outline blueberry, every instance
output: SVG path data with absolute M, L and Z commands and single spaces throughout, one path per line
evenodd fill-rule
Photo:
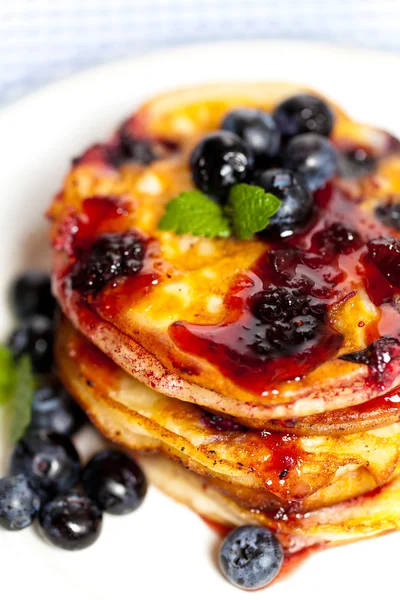
M 390 202 L 378 206 L 375 211 L 376 215 L 383 224 L 400 232 L 400 202 L 394 203 Z
M 312 196 L 302 180 L 297 174 L 289 170 L 279 169 L 271 169 L 263 172 L 257 176 L 254 183 L 277 196 L 281 200 L 281 205 L 277 212 L 270 219 L 269 224 L 261 234 L 264 237 L 286 237 L 305 225 L 310 218 L 312 211 Z
M 29 429 L 33 431 L 42 429 L 52 431 L 63 435 L 70 436 L 74 434 L 84 425 L 87 420 L 86 415 L 65 389 L 59 383 L 44 386 L 38 389 L 34 392 L 32 407 L 32 415 Z
M 27 477 L 31 484 L 38 492 L 43 500 L 53 497 L 72 488 L 78 481 L 80 474 L 80 465 L 79 456 L 73 444 L 68 437 L 55 433 L 43 431 L 29 432 L 17 443 L 12 454 L 10 466 L 10 471 L 13 475 L 22 473 Z
M 258 589 L 267 585 L 278 575 L 283 563 L 283 552 L 282 547 L 274 534 L 269 530 L 259 526 L 250 525 L 236 528 L 226 537 L 220 551 L 219 561 L 222 572 L 229 581 L 238 587 L 249 590 Z
M 137 509 L 144 499 L 147 489 L 147 483 L 143 472 L 137 463 L 122 453 L 114 450 L 104 450 L 95 456 L 84 469 L 82 479 L 85 492 L 101 509 L 112 514 L 121 515 L 129 513 Z
M 33 269 L 26 272 L 14 280 L 11 286 L 10 294 L 12 307 L 16 316 L 20 318 L 30 317 L 36 314 L 40 314 L 52 318 L 56 304 L 55 300 L 51 293 L 51 284 L 49 275 L 45 271 L 37 269 Z
M 274 118 L 281 133 L 286 138 L 295 136 L 304 133 L 317 133 L 324 136 L 329 136 L 332 130 L 334 122 L 334 116 L 332 111 L 328 105 L 319 98 L 308 94 L 298 94 L 287 99 L 277 106 L 273 114 Z
M 364 148 L 356 148 L 356 149 L 340 153 L 338 157 L 338 174 L 342 177 L 348 179 L 355 179 L 367 176 L 373 174 L 377 167 L 378 162 L 376 157 L 369 153 Z
M 47 373 L 51 370 L 53 362 L 54 325 L 52 320 L 47 317 L 40 315 L 35 315 L 24 320 L 20 326 L 12 333 L 9 339 L 8 344 L 15 360 L 28 353 L 32 361 L 33 370 L 38 373 Z
M 337 151 L 329 140 L 318 134 L 309 133 L 296 136 L 289 141 L 282 156 L 282 162 L 284 167 L 299 172 L 311 191 L 321 188 L 336 173 L 337 167 Z
M 30 525 L 36 517 L 40 507 L 40 498 L 36 491 L 33 490 L 27 479 L 22 473 L 18 475 L 8 476 L 0 479 L 0 525 L 6 529 L 15 531 L 20 530 Z
M 207 194 L 213 195 L 223 200 L 232 185 L 246 181 L 253 167 L 254 161 L 253 153 L 243 141 L 236 135 L 228 131 L 219 131 L 208 135 L 202 139 L 192 152 L 190 159 L 190 163 L 193 181 L 198 188 Z
M 246 144 L 254 154 L 255 160 L 257 166 L 264 166 L 271 162 L 270 159 L 276 157 L 279 152 L 281 137 L 273 117 L 269 114 L 257 109 L 249 108 L 242 108 L 230 112 L 224 119 L 222 123 L 222 129 L 233 133 L 239 136 Z
M 41 510 L 39 516 L 39 522 L 41 530 L 45 538 L 55 545 L 66 550 L 80 550 L 88 547 L 94 543 L 98 538 L 101 532 L 102 524 L 102 514 L 99 508 L 88 498 L 79 494 L 74 493 L 70 493 L 64 496 L 59 496 L 44 505 Z

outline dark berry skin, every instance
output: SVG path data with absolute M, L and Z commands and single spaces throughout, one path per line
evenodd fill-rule
M 375 157 L 362 148 L 358 148 L 356 149 L 340 153 L 338 157 L 338 173 L 342 178 L 349 179 L 356 179 L 373 174 L 376 170 L 378 162 L 376 157 Z
M 294 170 L 302 176 L 308 188 L 313 191 L 322 187 L 337 172 L 337 152 L 332 143 L 326 138 L 317 134 L 310 133 L 297 136 L 291 139 L 288 143 L 282 157 L 282 163 L 285 168 Z
M 327 314 L 325 306 L 317 300 L 300 294 L 296 291 L 282 287 L 268 289 L 257 294 L 252 299 L 252 312 L 260 321 L 266 325 L 265 339 L 257 345 L 259 353 L 277 351 L 281 353 L 292 352 L 293 348 L 300 347 L 305 343 L 318 337 L 322 330 Z
M 240 108 L 229 113 L 224 119 L 221 126 L 223 130 L 230 131 L 238 136 L 243 140 L 253 153 L 257 167 L 268 166 L 272 158 L 276 157 L 280 149 L 281 135 L 272 116 L 260 110 L 251 108 Z
M 75 434 L 87 421 L 86 415 L 61 384 L 51 384 L 37 389 L 34 393 L 32 405 L 32 415 L 29 430 L 47 430 L 67 436 Z
M 381 205 L 376 208 L 375 214 L 383 224 L 396 230 L 400 232 L 400 203 L 386 203 L 388 204 Z
M 0 526 L 11 531 L 15 531 L 23 529 L 29 526 L 33 521 L 37 515 L 40 507 L 40 500 L 39 496 L 29 483 L 27 478 L 22 474 L 9 476 L 0 479 Z
M 332 261 L 337 254 L 349 254 L 360 248 L 363 244 L 363 240 L 358 232 L 342 223 L 337 222 L 331 224 L 326 228 L 319 231 L 313 236 L 313 244 L 315 245 L 319 255 L 322 256 L 325 261 Z
M 145 165 L 149 165 L 158 158 L 158 156 L 151 141 L 144 139 L 139 139 L 131 135 L 126 129 L 122 128 L 120 133 L 119 146 L 116 155 L 116 161 L 120 164 L 130 161 Z
M 92 545 L 98 538 L 101 532 L 102 526 L 102 514 L 97 505 L 88 498 L 79 494 L 74 493 L 70 493 L 64 496 L 59 496 L 44 505 L 41 510 L 39 516 L 39 522 L 41 531 L 45 538 L 53 544 L 63 549 L 72 551 L 86 548 Z
M 43 374 L 50 372 L 53 364 L 54 322 L 47 317 L 40 315 L 35 315 L 24 320 L 21 325 L 16 328 L 9 338 L 8 345 L 13 355 L 14 359 L 18 359 L 24 354 L 28 354 L 31 358 L 33 370 L 37 373 Z
M 298 94 L 287 99 L 277 106 L 273 114 L 277 127 L 285 138 L 296 136 L 305 133 L 316 133 L 325 136 L 329 136 L 332 130 L 334 122 L 334 116 L 332 111 L 328 105 L 319 98 L 308 94 Z
M 206 135 L 194 149 L 190 158 L 190 165 L 194 184 L 203 192 L 224 200 L 231 186 L 248 180 L 254 164 L 253 154 L 246 144 L 236 135 L 228 131 L 220 131 Z
M 208 428 L 213 430 L 222 432 L 235 431 L 246 431 L 246 427 L 245 427 L 236 421 L 232 418 L 224 415 L 220 415 L 212 413 L 207 411 L 203 411 L 201 418 L 202 423 Z
M 11 286 L 10 293 L 11 305 L 16 317 L 21 319 L 39 314 L 52 318 L 53 316 L 56 304 L 55 300 L 51 293 L 51 285 L 50 278 L 47 272 L 37 269 L 33 269 L 24 273 L 15 279 Z
M 398 288 L 400 288 L 400 241 L 395 238 L 387 237 L 381 237 L 369 241 L 367 245 L 370 258 L 379 270 L 392 284 Z
M 393 380 L 392 363 L 400 360 L 400 343 L 399 339 L 388 336 L 384 336 L 371 343 L 369 346 L 362 350 L 342 355 L 339 359 L 351 362 L 368 365 L 374 382 L 384 384 L 391 384 Z
M 10 469 L 12 475 L 23 473 L 44 501 L 70 489 L 76 484 L 80 476 L 80 463 L 79 456 L 72 442 L 68 437 L 52 432 L 39 431 L 37 432 L 29 432 L 17 443 L 11 456 Z
M 298 229 L 304 227 L 310 218 L 312 213 L 312 196 L 302 180 L 297 174 L 292 171 L 285 169 L 272 169 L 262 172 L 254 181 L 255 184 L 278 197 L 281 202 L 281 206 L 278 210 L 270 219 L 269 225 L 265 228 L 261 234 L 262 237 L 288 237 Z
M 269 530 L 260 526 L 250 525 L 236 528 L 225 538 L 220 551 L 219 562 L 221 570 L 227 579 L 239 588 L 247 590 L 256 590 L 268 585 L 280 572 L 284 558 L 282 546 L 274 534 Z
M 108 283 L 120 276 L 127 275 L 135 275 L 142 269 L 145 251 L 144 243 L 134 231 L 130 231 L 123 233 L 109 233 L 99 236 L 89 248 L 81 254 L 73 269 L 71 277 L 72 287 L 87 296 L 97 294 Z
M 112 450 L 104 450 L 96 455 L 88 464 L 83 471 L 82 478 L 85 493 L 98 505 L 100 509 L 115 515 L 124 515 L 136 510 L 141 504 L 146 494 L 147 484 L 144 474 L 139 465 L 123 453 Z

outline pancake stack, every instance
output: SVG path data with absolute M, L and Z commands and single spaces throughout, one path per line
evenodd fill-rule
M 240 84 L 203 87 L 169 93 L 145 104 L 119 128 L 109 142 L 92 147 L 74 162 L 49 211 L 53 254 L 53 289 L 64 314 L 58 330 L 57 361 L 60 378 L 105 437 L 138 453 L 151 480 L 167 493 L 213 521 L 230 526 L 258 522 L 274 530 L 288 553 L 317 544 L 335 544 L 391 531 L 400 525 L 400 340 L 400 243 L 395 215 L 396 195 L 400 193 L 400 145 L 391 135 L 354 122 L 330 102 L 336 120 L 331 138 L 343 158 L 368 155 L 370 165 L 349 178 L 344 164 L 337 175 L 313 195 L 314 216 L 305 231 L 277 243 L 260 236 L 245 240 L 201 237 L 158 230 L 158 224 L 170 199 L 194 188 L 189 165 L 191 151 L 206 133 L 218 129 L 226 113 L 239 107 L 254 107 L 269 111 L 286 98 L 305 90 L 286 84 Z M 267 309 L 274 311 L 268 328 L 292 316 L 292 305 L 327 316 L 318 338 L 282 347 L 271 355 L 264 342 L 266 319 L 259 316 L 258 297 L 274 297 Z

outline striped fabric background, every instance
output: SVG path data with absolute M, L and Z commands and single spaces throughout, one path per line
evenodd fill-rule
M 205 40 L 231 39 L 282 38 L 327 41 L 345 45 L 400 51 L 400 0 L 0 0 L 0 102 L 9 101 L 34 88 L 88 66 L 157 48 Z

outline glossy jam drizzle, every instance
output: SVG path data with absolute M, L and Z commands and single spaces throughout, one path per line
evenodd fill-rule
M 63 250 L 69 254 L 69 262 L 60 275 L 63 292 L 70 300 L 81 279 L 88 280 L 95 275 L 95 282 L 99 283 L 99 289 L 93 289 L 93 293 L 87 293 L 89 290 L 81 290 L 82 298 L 78 301 L 79 296 L 75 296 L 75 310 L 79 311 L 81 321 L 89 325 L 92 320 L 91 312 L 88 308 L 97 310 L 106 318 L 112 319 L 128 301 L 133 302 L 144 295 L 161 276 L 154 271 L 154 262 L 159 256 L 159 249 L 157 241 L 143 236 L 131 229 L 128 220 L 129 214 L 125 206 L 119 199 L 112 196 L 94 196 L 85 199 L 80 212 L 75 215 L 71 215 L 56 241 L 58 249 Z M 103 254 L 97 257 L 99 264 L 94 264 L 93 249 L 101 239 L 112 242 Z M 144 249 L 137 257 L 132 255 L 132 246 L 129 236 Z M 123 240 L 127 238 L 129 242 L 127 248 L 122 244 L 120 249 L 114 238 L 120 233 Z M 121 269 L 128 260 L 127 268 Z M 118 255 L 119 248 L 123 255 Z M 97 267 L 101 275 L 97 274 Z
M 239 386 L 258 394 L 265 393 L 272 384 L 303 376 L 338 353 L 343 338 L 322 314 L 324 310 L 344 303 L 356 294 L 358 289 L 364 287 L 374 303 L 380 307 L 381 315 L 377 329 L 370 332 L 371 341 L 389 332 L 396 337 L 400 331 L 400 316 L 393 299 L 396 289 L 372 262 L 366 245 L 369 240 L 389 235 L 388 227 L 359 207 L 357 200 L 350 197 L 336 184 L 328 184 L 324 189 L 317 192 L 314 197 L 315 211 L 314 217 L 308 229 L 282 242 L 274 242 L 251 271 L 238 276 L 226 299 L 226 317 L 221 323 L 214 325 L 196 325 L 184 322 L 176 322 L 170 328 L 170 336 L 180 349 L 205 358 Z M 282 287 L 306 300 L 311 310 L 318 309 L 322 326 L 303 340 L 289 336 L 285 344 L 284 323 L 280 331 L 280 346 L 273 340 L 272 348 L 268 340 L 269 333 L 266 325 L 254 309 L 256 295 Z
M 98 195 L 89 197 L 85 199 L 79 212 L 72 212 L 62 220 L 62 228 L 58 231 L 53 243 L 56 250 L 65 252 L 70 256 L 73 262 L 80 250 L 90 245 L 99 235 L 105 232 L 121 230 L 124 220 L 128 214 L 126 208 L 119 198 L 112 196 L 100 196 Z

